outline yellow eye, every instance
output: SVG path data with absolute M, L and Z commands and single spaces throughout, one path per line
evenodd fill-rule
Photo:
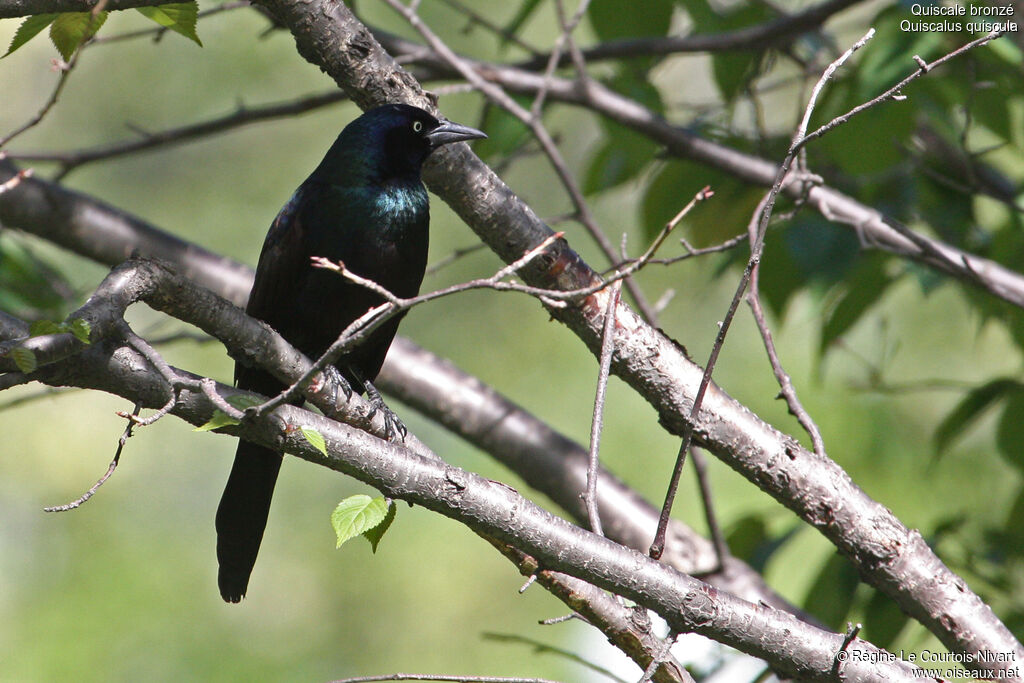
M 423 124 L 422 122 L 417 120 L 412 123 L 412 127 L 414 132 L 419 133 L 423 130 Z

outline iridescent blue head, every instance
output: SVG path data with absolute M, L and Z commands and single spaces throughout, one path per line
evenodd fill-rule
M 332 184 L 345 185 L 369 182 L 380 183 L 419 181 L 422 165 L 431 152 L 441 146 L 455 142 L 487 137 L 483 132 L 445 120 L 439 120 L 424 110 L 406 104 L 388 104 L 369 110 L 346 126 L 330 149 L 312 177 Z

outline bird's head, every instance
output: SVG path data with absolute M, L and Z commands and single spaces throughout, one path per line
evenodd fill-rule
M 423 109 L 403 104 L 388 104 L 369 110 L 346 126 L 321 166 L 324 171 L 330 172 L 327 166 L 352 170 L 358 168 L 380 180 L 412 179 L 418 180 L 423 163 L 432 151 L 449 143 L 488 137 L 481 131 L 445 120 L 439 120 Z

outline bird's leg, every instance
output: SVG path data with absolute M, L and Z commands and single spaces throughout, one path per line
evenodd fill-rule
M 397 436 L 403 442 L 408 431 L 400 419 L 386 404 L 380 393 L 369 380 L 363 378 L 353 370 L 353 374 L 363 385 L 372 408 L 368 416 L 370 421 L 379 411 L 384 419 L 386 437 L 390 442 Z

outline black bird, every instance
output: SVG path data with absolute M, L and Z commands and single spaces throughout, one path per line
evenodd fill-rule
M 321 355 L 349 324 L 383 299 L 329 271 L 311 267 L 311 256 L 343 261 L 347 268 L 402 297 L 417 296 L 424 273 L 428 249 L 429 206 L 427 193 L 421 181 L 421 166 L 434 149 L 453 142 L 487 137 L 478 130 L 439 119 L 414 106 L 394 104 L 371 109 L 345 127 L 315 171 L 302 183 L 274 220 L 264 243 L 247 307 L 248 314 L 267 323 L 313 360 Z M 273 491 L 282 460 L 282 454 L 241 440 L 216 517 L 219 591 L 226 602 L 239 602 L 245 594 L 267 521 Z M 355 390 L 379 397 L 372 386 L 399 325 L 398 315 L 376 329 L 369 338 L 341 358 L 335 366 Z M 271 397 L 285 388 L 265 370 L 236 363 L 236 385 Z

